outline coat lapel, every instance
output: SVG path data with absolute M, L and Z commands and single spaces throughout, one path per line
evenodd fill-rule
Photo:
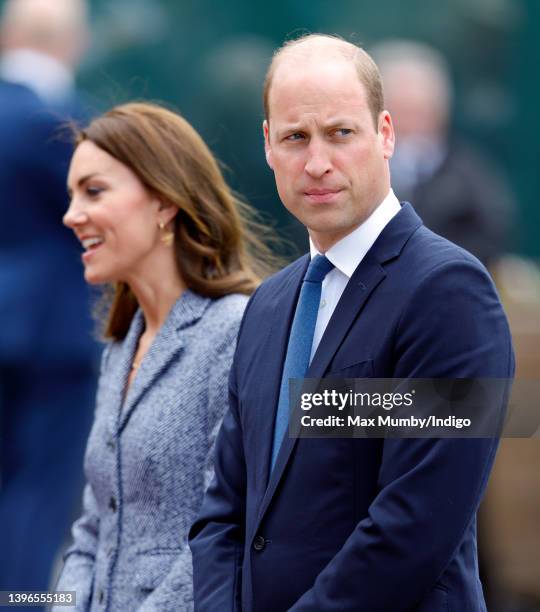
M 327 326 L 308 370 L 305 378 L 318 378 L 322 377 L 346 335 L 374 290 L 384 278 L 386 274 L 380 263 L 368 253 L 356 269 L 346 287 Z
M 308 370 L 305 378 L 323 378 L 330 363 L 357 317 L 378 285 L 382 282 L 386 275 L 383 264 L 398 256 L 411 235 L 422 223 L 410 204 L 405 204 L 402 209 L 389 223 L 356 269 L 347 285 L 329 322 Z M 290 438 L 286 435 L 281 447 L 259 510 L 259 521 L 261 520 L 272 498 L 299 438 Z M 281 326 L 285 331 L 284 345 L 286 345 L 291 320 L 287 326 Z M 280 365 L 283 365 L 285 350 L 282 351 Z M 265 436 L 272 440 L 273 429 Z M 276 399 L 273 405 L 275 414 Z M 282 375 L 280 369 L 279 382 Z
M 126 336 L 122 342 L 112 342 L 107 371 L 103 373 L 106 377 L 108 392 L 108 402 L 111 406 L 108 410 L 109 426 L 110 433 L 117 431 L 119 421 L 124 401 L 126 382 L 130 372 L 133 359 L 139 339 L 144 329 L 144 319 L 141 310 L 137 310 L 133 318 Z
M 386 274 L 378 262 L 366 256 L 358 267 L 348 283 L 328 324 L 307 373 L 305 378 L 322 378 L 328 366 L 349 330 L 373 291 L 383 279 Z M 260 511 L 260 517 L 265 512 L 296 444 L 297 439 L 285 435 L 273 470 L 271 474 Z
M 265 490 L 269 475 L 274 426 L 280 388 L 283 365 L 289 337 L 289 332 L 294 314 L 302 280 L 309 263 L 309 255 L 299 260 L 280 289 L 273 297 L 269 305 L 269 310 L 272 314 L 272 322 L 270 327 L 268 349 L 265 355 L 265 361 L 260 370 L 265 372 L 264 379 L 268 382 L 260 396 L 264 404 L 257 412 L 257 430 L 259 434 L 259 450 L 256 454 L 256 460 L 257 482 L 262 484 L 260 491 L 261 497 Z
M 210 299 L 186 290 L 175 303 L 144 358 L 123 402 L 118 420 L 118 435 L 122 432 L 134 411 L 147 391 L 158 377 L 164 372 L 171 362 L 177 358 L 184 348 L 185 342 L 181 332 L 198 321 L 209 304 Z M 131 357 L 127 366 L 122 369 L 124 387 L 125 386 L 138 340 L 142 331 L 142 325 L 134 344 L 130 343 L 126 348 L 126 357 L 130 350 Z M 140 311 L 136 314 L 142 319 L 142 315 Z M 131 334 L 131 328 L 127 340 Z

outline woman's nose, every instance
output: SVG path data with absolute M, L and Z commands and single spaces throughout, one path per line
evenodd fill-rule
M 88 215 L 78 207 L 73 200 L 72 201 L 67 211 L 63 217 L 63 224 L 68 227 L 72 229 L 77 226 L 84 224 L 88 221 Z

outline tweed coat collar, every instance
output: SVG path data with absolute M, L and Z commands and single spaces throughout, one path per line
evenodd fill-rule
M 172 307 L 166 319 L 144 357 L 126 395 L 125 388 L 139 339 L 144 330 L 144 319 L 142 311 L 138 309 L 133 318 L 128 333 L 123 341 L 114 344 L 111 349 L 111 364 L 110 379 L 115 387 L 114 400 L 117 408 L 110 413 L 116 421 L 113 426 L 118 435 L 123 430 L 133 412 L 152 384 L 166 369 L 173 359 L 177 358 L 182 351 L 185 343 L 181 331 L 196 323 L 203 315 L 211 300 L 186 289 Z

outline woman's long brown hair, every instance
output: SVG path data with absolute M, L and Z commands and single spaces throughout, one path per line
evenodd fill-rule
M 226 183 L 216 160 L 200 136 L 183 117 L 159 105 L 148 103 L 130 103 L 115 107 L 90 123 L 86 128 L 76 131 L 75 144 L 88 140 L 131 169 L 150 192 L 160 199 L 178 207 L 178 212 L 174 218 L 174 250 L 177 269 L 185 284 L 192 290 L 202 295 L 215 298 L 232 293 L 251 294 L 263 277 L 273 270 L 278 261 L 262 235 L 271 235 L 267 228 L 256 220 L 250 207 L 235 196 Z M 139 303 L 126 283 L 119 282 L 114 285 L 114 291 L 104 326 L 104 338 L 124 339 Z

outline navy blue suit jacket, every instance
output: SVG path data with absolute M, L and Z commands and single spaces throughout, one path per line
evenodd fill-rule
M 70 112 L 68 108 L 51 108 L 26 87 L 0 80 L 0 322 L 0 515 L 0 538 L 3 550 L 0 560 L 0 589 L 46 590 L 53 560 L 66 534 L 79 493 L 83 450 L 91 421 L 99 347 L 92 337 L 93 327 L 88 289 L 84 279 L 80 247 L 72 232 L 62 225 L 62 217 L 68 206 L 66 180 L 72 149 L 69 139 L 60 137 L 60 128 Z
M 80 246 L 70 230 L 62 226 L 62 217 L 68 206 L 66 179 L 73 148 L 68 135 L 62 133 L 62 125 L 75 110 L 74 104 L 66 108 L 51 109 L 26 87 L 0 80 L 0 254 L 0 364 L 33 365 L 38 359 L 41 366 L 61 368 L 67 366 L 88 369 L 98 356 L 97 346 L 92 337 L 93 324 L 90 315 L 89 290 L 84 279 Z
M 309 260 L 306 255 L 261 285 L 246 309 L 230 380 L 230 409 L 216 442 L 215 479 L 207 493 L 199 519 L 191 529 L 196 609 L 203 612 L 237 610 L 262 612 L 369 611 L 473 612 L 486 609 L 477 568 L 476 513 L 494 458 L 498 441 L 494 439 L 285 439 L 270 478 L 268 474 L 275 413 L 288 334 L 302 278 Z M 328 325 L 308 371 L 308 377 L 442 378 L 511 377 L 515 369 L 508 325 L 493 284 L 482 265 L 468 253 L 425 228 L 408 203 L 387 226 L 354 273 Z

